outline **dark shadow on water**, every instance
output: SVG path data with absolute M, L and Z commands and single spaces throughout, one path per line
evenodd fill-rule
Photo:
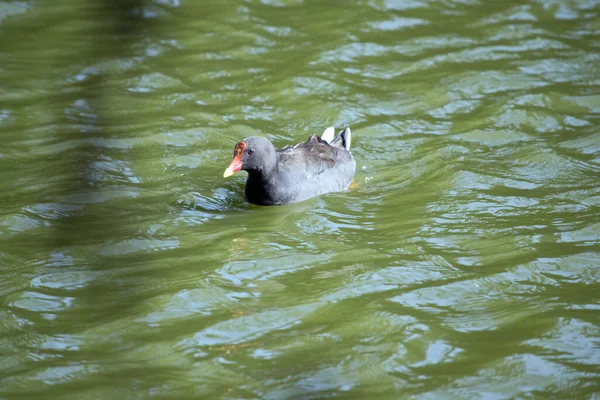
M 127 0 L 113 1 L 108 0 L 99 2 L 82 2 L 79 16 L 84 15 L 88 23 L 81 28 L 80 37 L 69 37 L 73 32 L 66 34 L 59 43 L 63 46 L 77 46 L 81 61 L 81 65 L 62 65 L 62 69 L 81 70 L 91 67 L 92 73 L 81 74 L 82 79 L 72 79 L 59 104 L 48 104 L 48 108 L 54 111 L 63 131 L 56 133 L 59 142 L 77 141 L 78 145 L 66 154 L 67 159 L 61 160 L 59 174 L 65 178 L 59 183 L 64 203 L 76 202 L 83 206 L 78 211 L 61 217 L 56 223 L 50 248 L 76 252 L 90 245 L 96 249 L 79 255 L 75 267 L 98 272 L 100 277 L 79 290 L 77 297 L 83 303 L 82 307 L 95 311 L 83 315 L 78 325 L 82 326 L 93 321 L 99 323 L 120 317 L 110 315 L 110 310 L 117 306 L 123 315 L 138 304 L 143 291 L 139 285 L 131 285 L 133 278 L 127 279 L 127 273 L 118 283 L 104 273 L 112 269 L 136 265 L 125 250 L 121 256 L 107 256 L 102 252 L 113 244 L 117 246 L 122 245 L 136 236 L 132 228 L 123 223 L 123 210 L 126 206 L 114 207 L 113 191 L 119 195 L 119 187 L 108 177 L 98 173 L 97 165 L 108 159 L 135 161 L 128 150 L 113 150 L 97 144 L 100 139 L 117 139 L 121 131 L 113 128 L 133 122 L 115 112 L 111 99 L 111 71 L 94 68 L 99 64 L 119 59 L 131 59 L 138 56 L 135 44 L 159 28 L 160 24 L 157 18 L 145 18 L 143 11 L 151 2 L 144 0 Z M 141 260 L 147 258 L 148 249 L 140 248 L 137 253 Z M 64 18 L 73 17 L 74 13 Z
M 84 203 L 93 204 L 98 190 L 93 187 L 96 183 L 91 175 L 92 165 L 100 160 L 104 154 L 102 148 L 90 143 L 87 139 L 94 138 L 115 137 L 116 133 L 109 132 L 109 126 L 115 124 L 115 116 L 111 114 L 110 96 L 106 85 L 107 73 L 99 71 L 96 75 L 89 75 L 80 82 L 74 83 L 59 109 L 55 104 L 51 108 L 65 111 L 64 115 L 56 116 L 63 120 L 61 125 L 69 128 L 59 134 L 62 140 L 80 139 L 80 145 L 70 152 L 71 160 L 63 164 L 68 171 L 65 175 L 69 179 L 62 183 L 65 198 L 71 195 L 81 195 L 85 199 Z M 132 45 L 141 34 L 157 27 L 156 22 L 139 17 L 139 12 L 146 4 L 147 0 L 133 0 L 113 1 L 107 0 L 99 3 L 87 2 L 89 21 L 95 21 L 93 38 L 88 44 L 88 48 L 81 50 L 81 60 L 92 60 L 96 63 L 117 58 L 132 57 L 131 50 Z M 85 209 L 80 213 L 67 216 L 58 221 L 55 242 L 56 247 L 75 245 L 81 237 L 81 232 L 90 232 L 97 220 L 119 222 L 110 215 L 89 215 Z M 73 115 L 72 108 L 74 104 L 85 104 L 87 112 L 94 116 L 92 121 L 82 115 Z M 73 124 L 73 118 L 77 118 L 77 124 Z M 104 233 L 94 230 L 95 235 Z M 106 208 L 102 210 L 109 213 L 110 209 Z M 105 230 L 106 233 L 110 234 L 110 230 Z M 84 123 L 84 129 L 79 122 Z

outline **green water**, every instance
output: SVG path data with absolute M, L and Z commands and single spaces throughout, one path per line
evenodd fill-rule
M 288 399 L 342 398 L 363 399 L 600 399 L 600 34 L 600 6 L 593 0 L 513 1 L 408 0 L 334 1 L 287 0 L 205 1 L 167 0 L 110 2 L 64 1 L 0 1 L 0 399 Z M 352 128 L 358 188 L 283 207 L 256 207 L 243 202 L 244 172 L 223 180 L 235 143 L 249 135 L 264 135 L 280 146 L 301 141 L 331 125 Z

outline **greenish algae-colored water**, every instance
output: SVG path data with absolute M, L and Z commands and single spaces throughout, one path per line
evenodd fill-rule
M 600 399 L 600 6 L 593 0 L 496 1 L 470 0 L 383 0 L 332 2 L 304 0 L 222 1 L 151 0 L 107 1 L 0 1 L 0 399 L 304 399 L 327 398 L 378 399 Z M 358 188 L 283 207 L 256 207 L 243 202 L 243 172 L 227 180 L 221 178 L 236 142 L 249 135 L 264 135 L 280 146 L 301 141 L 331 125 L 352 128 Z

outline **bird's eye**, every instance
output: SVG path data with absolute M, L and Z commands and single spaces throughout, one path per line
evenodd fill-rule
M 251 156 L 252 155 L 254 154 L 255 150 L 253 149 L 248 149 L 247 152 L 247 154 Z

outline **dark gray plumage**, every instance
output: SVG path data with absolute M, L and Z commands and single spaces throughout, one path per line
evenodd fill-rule
M 234 150 L 234 158 L 224 174 L 225 178 L 240 170 L 249 172 L 245 188 L 245 197 L 248 202 L 260 205 L 279 205 L 295 203 L 325 193 L 346 190 L 351 183 L 355 172 L 356 164 L 350 151 L 351 129 L 347 128 L 338 133 L 330 143 L 316 135 L 311 136 L 306 142 L 278 149 L 265 137 L 251 136 L 238 143 Z M 322 136 L 330 139 L 329 127 Z

